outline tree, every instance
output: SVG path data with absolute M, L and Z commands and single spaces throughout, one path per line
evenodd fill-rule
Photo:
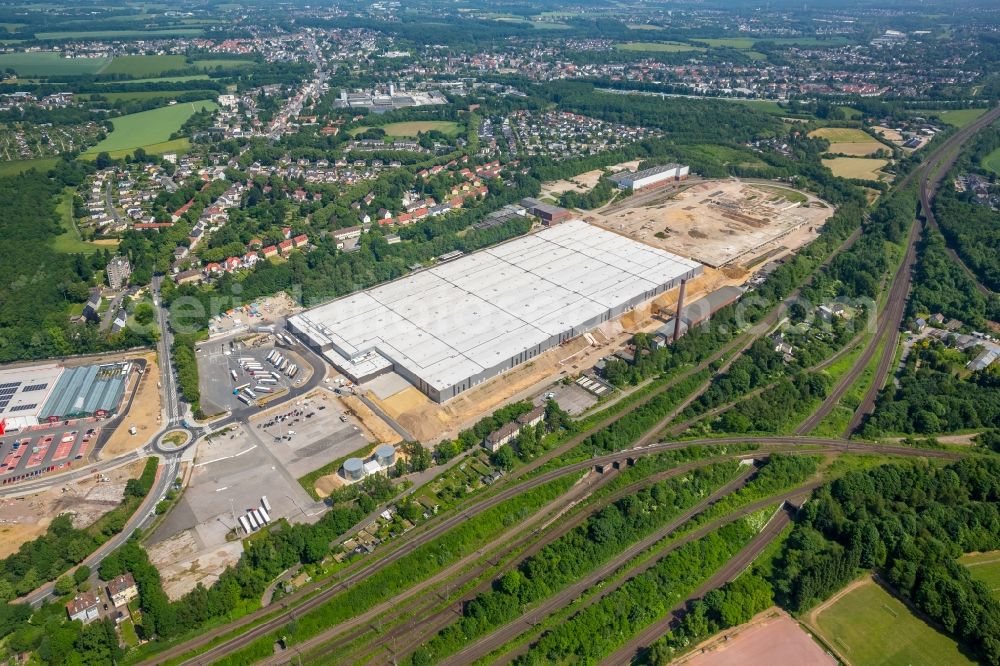
M 89 566 L 85 565 L 80 565 L 73 573 L 73 578 L 75 582 L 79 585 L 85 581 L 89 578 L 91 574 L 91 570 Z
M 54 590 L 58 596 L 63 596 L 69 594 L 75 590 L 75 585 L 73 579 L 67 576 L 62 576 L 55 581 Z

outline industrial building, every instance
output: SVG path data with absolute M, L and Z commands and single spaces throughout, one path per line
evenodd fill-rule
M 588 224 L 577 219 L 412 274 L 382 286 L 359 292 L 289 318 L 288 328 L 355 382 L 363 382 L 394 370 L 435 401 L 442 402 L 630 310 L 702 273 L 700 264 Z
M 0 370 L 0 434 L 36 426 L 42 423 L 80 417 L 105 416 L 116 412 L 123 398 L 128 377 L 133 365 L 129 362 L 114 363 L 67 368 L 55 363 L 22 366 Z
M 448 99 L 441 91 L 435 90 L 406 92 L 402 83 L 397 90 L 396 84 L 390 83 L 386 87 L 357 92 L 352 92 L 341 88 L 338 98 L 334 102 L 334 108 L 366 109 L 375 113 L 384 113 L 392 110 L 410 107 L 448 104 Z
M 520 202 L 522 207 L 529 213 L 539 218 L 545 226 L 561 223 L 567 221 L 572 218 L 572 213 L 568 210 L 564 208 L 544 203 L 533 198 L 525 198 Z
M 38 414 L 52 393 L 63 369 L 59 364 L 50 363 L 41 365 L 26 366 L 0 370 L 0 432 L 19 430 L 38 424 Z
M 686 179 L 689 174 L 689 166 L 677 164 L 668 164 L 649 168 L 635 172 L 623 171 L 610 176 L 610 180 L 615 183 L 619 189 L 628 190 L 636 192 L 663 186 L 670 182 Z

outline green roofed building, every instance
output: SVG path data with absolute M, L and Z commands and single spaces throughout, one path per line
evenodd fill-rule
M 116 411 L 122 399 L 132 363 L 127 362 L 84 366 L 65 369 L 39 415 L 39 421 L 53 421 L 94 416 L 105 416 Z

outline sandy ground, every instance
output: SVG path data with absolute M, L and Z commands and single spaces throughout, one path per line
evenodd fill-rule
M 576 176 L 571 179 L 567 179 L 542 183 L 540 198 L 550 197 L 556 199 L 562 194 L 571 191 L 582 193 L 588 192 L 597 185 L 603 170 L 597 169 Z M 640 163 L 639 159 L 610 166 L 607 169 L 615 173 L 626 169 L 635 170 Z
M 829 159 L 823 159 L 822 163 L 830 169 L 835 176 L 846 178 L 859 178 L 871 180 L 881 180 L 887 175 L 879 171 L 888 164 L 888 160 L 873 158 L 840 157 Z
M 147 361 L 147 370 L 141 378 L 139 387 L 130 409 L 101 451 L 101 459 L 113 458 L 141 447 L 161 426 L 162 414 L 162 399 L 158 384 L 160 375 L 155 352 L 151 352 L 143 356 Z M 131 435 L 128 430 L 134 424 L 138 430 L 136 435 Z M 132 389 L 134 377 L 126 388 L 126 397 Z
M 873 129 L 885 138 L 894 142 L 901 142 L 904 140 L 901 134 L 894 129 L 883 126 L 875 126 Z
M 376 442 L 394 444 L 402 441 L 400 435 L 378 416 L 356 396 L 340 396 L 339 400 L 344 405 L 344 411 L 351 413 L 359 420 L 363 429 L 368 437 Z
M 22 544 L 43 534 L 53 519 L 62 513 L 72 513 L 74 526 L 80 528 L 88 526 L 121 502 L 128 479 L 139 477 L 145 462 L 140 460 L 109 471 L 102 475 L 93 475 L 31 496 L 0 500 L 0 557 L 5 557 L 17 551 Z
M 211 587 L 226 568 L 237 563 L 243 551 L 242 541 L 235 541 L 225 544 L 210 552 L 199 552 L 198 546 L 192 532 L 188 530 L 148 548 L 150 560 L 158 569 L 162 578 L 164 589 L 170 599 L 175 600 L 194 588 L 200 582 L 206 587 Z
M 644 243 L 696 260 L 713 267 L 752 263 L 754 258 L 764 255 L 777 257 L 797 249 L 815 238 L 823 225 L 835 209 L 812 196 L 802 205 L 784 198 L 779 184 L 762 186 L 730 179 L 696 183 L 680 191 L 666 190 L 661 197 L 641 194 L 584 216 L 585 221 Z
M 315 482 L 314 487 L 317 493 L 321 497 L 326 497 L 336 490 L 347 485 L 346 480 L 337 473 L 332 474 L 320 477 Z
M 678 290 L 672 290 L 616 320 L 607 322 L 590 333 L 597 344 L 592 345 L 582 336 L 547 351 L 528 362 L 463 393 L 444 404 L 436 404 L 414 387 L 410 386 L 388 397 L 381 398 L 369 391 L 367 396 L 422 443 L 432 445 L 444 439 L 453 437 L 502 405 L 518 400 L 531 398 L 565 376 L 576 376 L 592 367 L 598 360 L 624 347 L 636 332 L 654 330 L 663 325 L 663 321 L 652 317 L 661 310 L 672 311 L 676 305 Z M 747 272 L 739 270 L 718 271 L 707 267 L 705 274 L 688 283 L 687 298 L 690 302 L 722 286 L 745 282 Z
M 837 665 L 837 661 L 794 620 L 783 611 L 772 608 L 758 615 L 748 623 L 732 629 L 711 638 L 700 645 L 689 655 L 673 662 L 695 666 L 769 666 L 783 664 L 802 666 L 818 666 Z

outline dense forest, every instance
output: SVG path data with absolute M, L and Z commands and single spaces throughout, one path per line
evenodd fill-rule
M 941 342 L 934 341 L 928 344 L 914 345 L 898 378 L 898 385 L 891 384 L 880 394 L 874 413 L 865 424 L 861 434 L 867 437 L 876 437 L 884 433 L 915 433 L 927 435 L 971 429 L 1000 427 L 1000 376 L 989 369 L 973 373 L 967 377 L 964 367 L 970 356 L 945 348 Z
M 919 464 L 893 464 L 851 473 L 817 490 L 799 514 L 775 572 L 774 581 L 778 600 L 794 611 L 803 611 L 833 594 L 865 570 L 875 570 L 908 601 L 977 653 L 984 663 L 1000 664 L 1000 603 L 985 584 L 973 580 L 966 568 L 955 562 L 959 554 L 1000 549 L 1000 458 L 971 458 L 940 468 Z
M 98 352 L 150 344 L 151 340 L 147 334 L 127 328 L 116 334 L 104 335 L 96 326 L 71 323 L 70 312 L 88 299 L 91 287 L 100 283 L 109 256 L 103 251 L 89 255 L 60 253 L 52 245 L 53 239 L 64 232 L 56 205 L 64 187 L 77 185 L 83 181 L 87 169 L 77 163 L 63 162 L 47 177 L 32 171 L 16 176 L 0 177 L 0 199 L 5 202 L 4 230 L 8 240 L 4 260 L 0 265 L 0 362 Z

